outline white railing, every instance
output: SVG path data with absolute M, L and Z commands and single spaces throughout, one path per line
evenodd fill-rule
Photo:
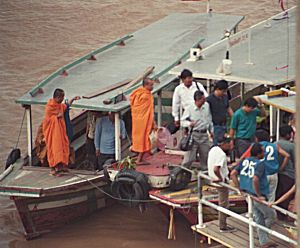
M 196 227 L 197 229 L 205 227 L 203 220 L 203 205 L 208 206 L 216 210 L 241 221 L 249 225 L 249 248 L 254 248 L 254 234 L 253 227 L 259 228 L 267 233 L 276 237 L 284 241 L 292 244 L 297 245 L 296 241 L 276 231 L 270 229 L 264 226 L 257 224 L 253 219 L 253 203 L 252 201 L 258 199 L 246 193 L 243 196 L 247 197 L 248 207 L 248 217 L 243 216 L 232 211 L 217 205 L 207 200 L 207 198 L 202 195 L 202 188 L 203 182 L 202 184 L 203 179 L 210 180 L 210 181 L 213 179 L 208 176 L 202 172 L 198 172 L 198 195 L 199 199 L 198 204 L 198 224 Z M 297 219 L 297 215 L 288 211 L 277 206 L 273 205 L 272 208 L 294 219 Z M 215 183 L 220 186 L 225 187 L 232 191 L 240 193 L 238 189 L 228 184 L 220 182 L 222 183 Z M 268 206 L 268 202 L 261 202 L 264 204 Z

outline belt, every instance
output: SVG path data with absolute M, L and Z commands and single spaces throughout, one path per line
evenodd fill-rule
M 225 122 L 221 123 L 214 123 L 214 125 L 219 126 L 226 126 L 227 123 Z
M 251 138 L 235 138 L 237 139 L 249 141 L 251 141 Z
M 202 133 L 206 133 L 207 131 L 207 129 L 203 129 L 201 130 L 193 130 L 193 132 Z

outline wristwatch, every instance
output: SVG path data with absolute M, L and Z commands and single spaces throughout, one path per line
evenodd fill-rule
M 260 108 L 264 107 L 264 103 L 259 103 L 261 104 L 258 104 L 259 109 Z

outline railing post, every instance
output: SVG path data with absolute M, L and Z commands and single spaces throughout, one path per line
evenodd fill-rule
M 162 91 L 158 91 L 157 94 L 157 123 L 158 127 L 161 127 L 162 125 Z
M 115 160 L 119 161 L 121 158 L 121 139 L 120 134 L 121 136 L 120 127 L 120 113 L 117 112 L 113 115 L 115 115 Z
M 199 172 L 198 177 L 198 207 L 198 225 L 195 227 L 199 228 L 203 228 L 206 226 L 203 223 L 203 213 L 202 196 L 202 180 Z
M 210 88 L 211 88 L 211 84 L 210 79 L 207 79 L 206 83 L 207 89 L 207 93 L 210 94 L 211 93 Z
M 280 121 L 280 109 L 277 109 L 276 116 L 277 119 L 276 124 L 276 141 L 280 140 L 279 139 L 279 135 Z
M 271 140 L 273 143 L 274 139 L 274 134 L 273 123 L 274 125 L 273 121 L 274 115 L 273 106 L 271 106 L 269 107 L 269 111 L 270 127 L 270 134 Z
M 248 204 L 248 208 L 249 224 L 249 248 L 254 248 L 254 233 L 253 226 L 251 224 L 253 221 L 253 202 L 249 194 L 247 197 Z
M 253 65 L 253 63 L 251 59 L 251 26 L 248 31 L 248 60 L 247 64 L 252 65 Z
M 29 105 L 25 105 L 26 112 L 27 122 L 27 132 L 28 154 L 29 162 L 29 166 L 32 166 L 32 121 L 31 110 L 31 106 Z

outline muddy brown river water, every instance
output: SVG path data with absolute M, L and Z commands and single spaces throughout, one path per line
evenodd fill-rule
M 100 0 L 0 0 L 0 150 L 0 170 L 2 170 L 8 153 L 15 143 L 23 112 L 22 108 L 13 101 L 19 97 L 56 69 L 94 49 L 115 39 L 145 26 L 173 12 L 206 12 L 206 1 L 154 0 Z M 6 198 L 0 197 L 0 248 L 46 248 L 50 247 L 65 248 L 89 247 L 106 248 L 123 247 L 142 248 L 159 247 L 163 248 L 174 247 L 195 247 L 193 235 L 188 224 L 183 218 L 177 217 L 177 241 L 170 241 L 166 240 L 167 230 L 167 220 L 156 207 L 150 207 L 143 215 L 137 210 L 117 205 L 112 208 L 100 211 L 86 219 L 58 230 L 33 241 L 25 241 L 22 235 L 23 230 L 13 204 Z M 244 15 L 245 19 L 240 26 L 240 30 L 281 11 L 277 0 L 211 0 L 213 11 L 226 14 Z M 34 133 L 43 115 L 43 107 L 33 107 Z M 24 125 L 22 132 L 20 144 L 22 151 L 26 151 L 26 130 Z M 289 0 L 288 4 L 290 8 L 295 5 L 295 1 Z

